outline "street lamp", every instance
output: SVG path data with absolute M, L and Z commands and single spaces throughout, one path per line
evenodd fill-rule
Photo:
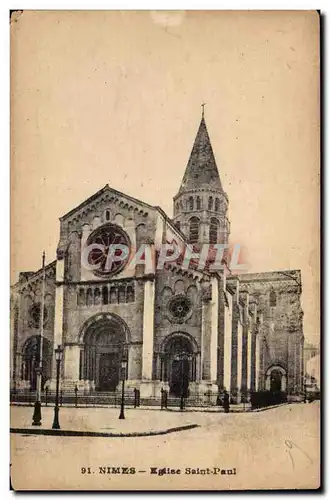
M 52 428 L 55 429 L 60 429 L 59 418 L 59 383 L 60 369 L 60 365 L 62 358 L 63 350 L 63 346 L 59 345 L 55 350 L 56 370 L 56 394 L 55 401 L 54 414 L 54 418 Z
M 46 278 L 45 271 L 45 252 L 43 252 L 42 261 L 42 292 L 39 323 L 40 327 L 40 342 L 38 342 L 39 352 L 39 359 L 38 366 L 36 369 L 36 399 L 34 407 L 33 419 L 32 426 L 41 426 L 41 394 L 42 386 L 43 350 L 43 341 L 44 319 L 44 312 L 45 304 L 44 306 L 45 292 L 45 282 Z
M 121 372 L 122 384 L 121 405 L 119 419 L 125 419 L 124 410 L 124 399 L 125 383 L 127 367 L 127 361 L 128 363 L 127 356 L 127 349 L 125 345 L 124 347 L 123 354 L 121 362 Z

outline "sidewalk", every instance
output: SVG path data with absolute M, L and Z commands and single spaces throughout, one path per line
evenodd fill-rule
M 59 414 L 60 430 L 53 430 L 52 425 L 54 413 L 54 407 L 42 407 L 42 423 L 40 427 L 32 426 L 33 406 L 10 406 L 10 425 L 12 433 L 29 434 L 36 434 L 81 436 L 127 437 L 149 436 L 169 433 L 193 428 L 198 426 L 194 421 L 193 415 L 183 412 L 157 412 L 145 409 L 125 409 L 125 420 L 119 420 L 119 408 L 87 408 L 61 407 Z

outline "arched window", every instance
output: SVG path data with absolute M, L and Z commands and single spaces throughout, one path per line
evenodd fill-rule
M 210 221 L 210 243 L 214 244 L 217 243 L 218 237 L 219 223 L 217 219 L 212 217 Z
M 179 212 L 180 207 L 178 201 L 176 204 L 176 212 Z
M 135 297 L 134 290 L 133 286 L 129 285 L 126 290 L 126 302 L 134 302 Z
M 188 202 L 188 208 L 190 211 L 194 210 L 194 200 L 192 196 L 190 196 Z
M 119 293 L 118 295 L 119 299 L 119 303 L 124 303 L 125 301 L 125 288 L 124 286 L 120 286 L 119 289 Z
M 210 195 L 208 202 L 208 210 L 213 210 L 213 199 Z
M 116 287 L 111 287 L 110 292 L 110 304 L 114 303 L 118 303 L 118 300 L 117 291 Z
M 104 305 L 107 305 L 108 303 L 108 288 L 107 286 L 103 286 L 102 291 L 102 301 Z
M 199 224 L 200 222 L 198 218 L 196 217 L 192 217 L 190 220 L 189 235 L 189 239 L 191 243 L 198 242 L 199 238 Z
M 197 210 L 200 210 L 201 208 L 201 199 L 198 195 L 196 201 L 196 206 Z
M 218 212 L 219 212 L 220 206 L 220 202 L 219 198 L 216 198 L 215 203 L 215 211 Z
M 87 295 L 86 302 L 88 306 L 93 304 L 93 292 L 91 288 L 88 288 L 87 293 Z
M 106 209 L 105 216 L 106 221 L 110 221 L 110 212 L 111 211 L 107 210 Z
M 275 307 L 276 305 L 277 300 L 276 293 L 273 289 L 272 291 L 271 289 L 269 299 L 270 307 Z
M 99 288 L 96 288 L 94 291 L 94 305 L 99 305 L 101 301 L 101 296 Z
M 85 292 L 83 288 L 82 287 L 79 291 L 78 300 L 78 305 L 85 305 Z

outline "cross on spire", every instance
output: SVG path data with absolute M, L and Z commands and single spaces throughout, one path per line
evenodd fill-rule
M 204 108 L 206 104 L 207 103 L 203 103 L 201 104 L 202 110 L 202 118 L 204 118 Z

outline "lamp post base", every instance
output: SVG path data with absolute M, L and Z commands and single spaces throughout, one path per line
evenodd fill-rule
M 54 418 L 53 422 L 52 429 L 60 429 L 59 418 L 59 407 L 56 405 L 54 408 Z
M 119 419 L 125 419 L 124 410 L 124 408 L 121 408 L 120 415 L 119 414 Z
M 36 401 L 34 407 L 33 420 L 32 425 L 35 426 L 41 426 L 41 403 L 40 401 Z

